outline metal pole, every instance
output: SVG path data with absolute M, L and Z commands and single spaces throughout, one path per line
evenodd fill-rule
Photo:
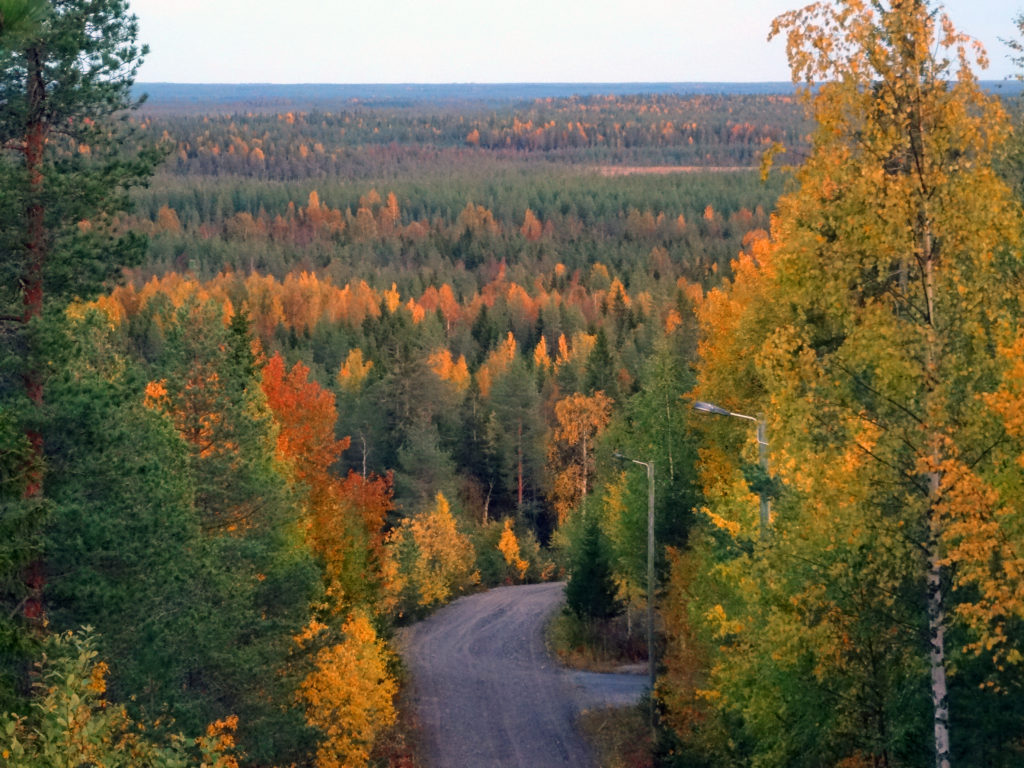
M 650 692 L 650 705 L 649 718 L 653 745 L 656 738 L 656 719 L 655 696 L 656 668 L 654 632 L 655 572 L 655 485 L 653 460 L 645 462 L 628 457 L 616 451 L 612 455 L 618 459 L 631 462 L 645 467 L 648 480 L 647 561 L 647 643 Z
M 760 533 L 762 541 L 767 541 L 770 536 L 770 498 L 766 484 L 762 485 L 759 491 L 760 511 Z M 765 474 L 765 484 L 769 476 L 769 468 L 768 445 L 766 434 L 766 424 L 764 416 L 760 416 L 757 420 L 757 438 L 760 462 Z

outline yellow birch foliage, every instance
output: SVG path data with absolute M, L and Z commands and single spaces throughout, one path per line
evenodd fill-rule
M 535 366 L 538 370 L 549 371 L 553 364 L 549 354 L 545 337 L 541 336 L 540 340 L 535 348 L 533 357 Z
M 1008 126 L 998 100 L 983 94 L 968 66 L 968 42 L 924 0 L 887 3 L 819 2 L 778 18 L 773 32 L 786 35 L 794 79 L 815 85 L 803 94 L 810 115 L 818 123 L 809 157 L 772 220 L 771 239 L 751 242 L 734 267 L 735 280 L 696 303 L 703 336 L 696 397 L 748 415 L 766 411 L 776 515 L 768 547 L 741 535 L 756 511 L 756 498 L 736 465 L 758 466 L 752 426 L 729 418 L 700 417 L 702 430 L 716 439 L 702 451 L 702 472 L 709 508 L 727 530 L 739 526 L 742 548 L 707 565 L 703 610 L 668 619 L 670 634 L 686 635 L 697 616 L 711 655 L 705 699 L 731 723 L 739 721 L 758 765 L 815 764 L 827 765 L 892 764 L 895 755 L 924 748 L 912 734 L 934 731 L 936 764 L 947 764 L 950 742 L 965 753 L 1000 736 L 968 720 L 971 706 L 998 707 L 996 701 L 973 700 L 950 669 L 993 684 L 1019 676 L 1020 642 L 1009 629 L 1023 617 L 1019 466 L 1009 467 L 1022 442 L 1012 432 L 1016 417 L 1012 356 L 995 353 L 1020 336 L 1024 300 L 1019 283 L 1021 213 L 991 165 Z M 964 637 L 975 658 L 949 646 L 953 636 Z M 985 763 L 978 752 L 960 764 Z
M 389 192 L 387 196 L 387 203 L 378 210 L 378 228 L 382 236 L 390 236 L 395 230 L 400 222 L 400 209 L 398 203 L 397 198 L 393 192 Z
M 666 723 L 677 733 L 688 739 L 707 722 L 707 707 L 701 700 L 700 691 L 706 688 L 707 653 L 697 634 L 690 616 L 691 607 L 700 604 L 693 593 L 693 583 L 699 576 L 695 555 L 669 548 L 667 555 L 671 574 L 668 585 L 668 591 L 663 602 L 663 615 L 666 626 L 672 629 L 667 635 L 665 652 L 663 658 L 664 672 L 659 680 L 657 689 L 659 700 L 664 703 Z
M 341 387 L 349 392 L 358 392 L 373 366 L 373 361 L 364 361 L 362 349 L 353 346 L 339 370 L 337 378 Z
M 590 355 L 596 343 L 597 338 L 596 334 L 590 334 L 580 331 L 573 334 L 571 345 L 571 354 L 573 361 L 578 365 L 583 365 Z
M 520 229 L 523 236 L 529 241 L 533 242 L 539 240 L 542 234 L 542 225 L 532 210 L 528 208 L 525 213 L 523 224 Z
M 778 18 L 773 33 L 786 35 L 795 79 L 836 81 L 805 97 L 820 126 L 812 159 L 801 173 L 803 192 L 783 199 L 772 236 L 781 243 L 780 280 L 789 297 L 813 288 L 818 299 L 798 302 L 804 317 L 819 315 L 819 330 L 797 317 L 787 347 L 781 337 L 763 352 L 768 371 L 780 379 L 807 364 L 790 365 L 800 344 L 823 346 L 813 335 L 832 335 L 829 354 L 819 354 L 821 377 L 811 386 L 787 386 L 786 396 L 837 404 L 839 412 L 857 409 L 856 418 L 885 428 L 870 453 L 930 489 L 902 502 L 928 530 L 922 542 L 932 564 L 928 575 L 936 580 L 941 568 L 950 575 L 954 590 L 943 595 L 945 610 L 966 623 L 971 636 L 968 649 L 989 656 L 996 677 L 1005 662 L 1021 663 L 1021 652 L 1011 644 L 1005 625 L 1024 619 L 1020 480 L 1005 468 L 1021 444 L 1014 431 L 1018 410 L 1009 408 L 1021 369 L 1010 352 L 1021 335 L 1024 299 L 1018 284 L 1022 212 L 991 166 L 1010 130 L 1000 101 L 983 93 L 971 69 L 975 43 L 955 30 L 949 19 L 918 1 L 884 5 L 848 3 L 836 11 L 820 3 Z M 834 38 L 833 49 L 807 45 L 817 34 Z M 933 628 L 945 622 L 935 598 L 929 606 Z
M 609 423 L 611 416 L 612 401 L 600 391 L 589 396 L 579 393 L 575 393 L 557 402 L 555 406 L 556 426 L 552 432 L 547 452 L 551 501 L 556 511 L 559 525 L 563 524 L 571 512 L 587 495 L 595 466 L 594 449 L 596 439 Z
M 452 327 L 462 316 L 462 308 L 451 287 L 448 283 L 444 283 L 437 291 L 438 301 L 438 306 L 445 320 L 446 326 L 446 330 L 450 331 Z
M 98 659 L 97 638 L 88 627 L 79 632 L 51 635 L 45 639 L 45 652 L 36 666 L 27 712 L 23 714 L 0 713 L 0 763 L 6 768 L 37 768 L 93 766 L 100 768 L 236 768 L 234 733 L 238 723 L 237 716 L 228 716 L 209 725 L 204 735 L 191 740 L 131 718 L 124 707 L 106 699 L 108 664 Z
M 477 373 L 477 382 L 481 395 L 486 398 L 489 394 L 494 382 L 508 367 L 515 357 L 517 344 L 513 334 L 509 332 L 505 340 L 494 350 L 490 354 Z
M 468 230 L 475 235 L 497 236 L 500 232 L 500 227 L 494 218 L 493 213 L 485 207 L 469 202 L 459 215 L 456 221 L 456 231 Z
M 664 321 L 664 329 L 666 334 L 669 335 L 673 333 L 676 329 L 683 325 L 683 319 L 679 312 L 675 309 L 671 309 L 667 314 Z
M 385 645 L 378 637 L 368 617 L 358 609 L 348 618 L 343 627 L 344 641 L 319 650 L 314 659 L 315 668 L 299 686 L 298 701 L 306 707 L 306 722 L 324 735 L 316 750 L 316 768 L 361 768 L 367 766 L 375 739 L 380 732 L 395 722 L 396 716 L 393 701 L 398 685 L 388 671 L 390 654 Z
M 156 223 L 156 227 L 159 232 L 165 232 L 180 233 L 183 229 L 176 211 L 165 204 L 160 207 L 157 214 Z
M 425 316 L 425 310 L 414 298 L 410 298 L 405 304 L 405 308 L 407 309 L 414 324 L 418 324 L 422 322 Z
M 750 413 L 765 396 L 755 362 L 767 334 L 781 322 L 769 294 L 775 278 L 775 247 L 765 235 L 752 240 L 731 264 L 732 279 L 705 294 L 691 293 L 700 332 L 698 351 L 702 363 L 698 368 L 694 399 L 713 402 L 732 411 Z M 708 509 L 708 516 L 720 529 L 737 531 L 744 527 L 750 537 L 756 521 L 750 502 L 752 498 L 739 472 L 739 460 L 756 461 L 755 431 L 740 428 L 730 419 L 711 419 L 699 417 L 695 424 L 709 439 L 701 444 L 698 470 L 705 495 L 713 509 Z
M 401 297 L 396 284 L 393 282 L 390 289 L 382 292 L 382 296 L 388 309 L 392 314 L 396 312 L 401 303 Z
M 557 343 L 556 366 L 560 367 L 569 364 L 571 359 L 568 342 L 564 334 L 560 334 Z
M 504 527 L 497 547 L 504 559 L 511 575 L 521 581 L 524 576 L 530 564 L 521 557 L 519 544 L 512 526 L 512 519 L 506 518 L 504 522 Z
M 475 551 L 469 538 L 458 531 L 449 503 L 443 494 L 439 492 L 432 508 L 405 520 L 389 534 L 384 572 L 387 608 L 403 613 L 443 603 L 480 579 L 474 569 Z

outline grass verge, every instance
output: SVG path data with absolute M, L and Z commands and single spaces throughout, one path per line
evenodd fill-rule
M 646 639 L 640 632 L 631 631 L 625 616 L 621 616 L 606 620 L 584 620 L 563 609 L 553 617 L 546 628 L 546 639 L 549 650 L 563 665 L 571 668 L 597 672 L 612 672 L 623 671 L 623 667 L 644 663 L 646 659 Z
M 409 678 L 403 666 L 398 668 L 399 691 L 394 701 L 397 717 L 395 723 L 377 736 L 371 756 L 370 765 L 374 768 L 421 768 L 425 765 L 421 755 L 420 727 L 416 715 Z
M 580 728 L 593 749 L 599 768 L 653 768 L 651 733 L 648 722 L 648 711 L 646 702 L 632 707 L 585 710 L 580 717 Z

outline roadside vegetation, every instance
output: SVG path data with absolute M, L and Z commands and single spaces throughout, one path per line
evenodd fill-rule
M 597 755 L 597 768 L 650 768 L 655 765 L 652 746 L 647 703 L 641 703 L 634 707 L 614 708 L 586 711 L 580 716 L 580 727 Z

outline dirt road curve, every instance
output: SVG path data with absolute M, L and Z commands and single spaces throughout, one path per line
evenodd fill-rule
M 412 629 L 401 645 L 412 674 L 414 700 L 422 730 L 424 752 L 430 768 L 591 768 L 595 761 L 573 725 L 581 704 L 592 702 L 590 682 L 571 676 L 547 656 L 542 633 L 545 620 L 563 599 L 563 584 L 551 583 L 497 589 L 460 599 Z M 630 676 L 611 675 L 598 677 L 619 678 Z

